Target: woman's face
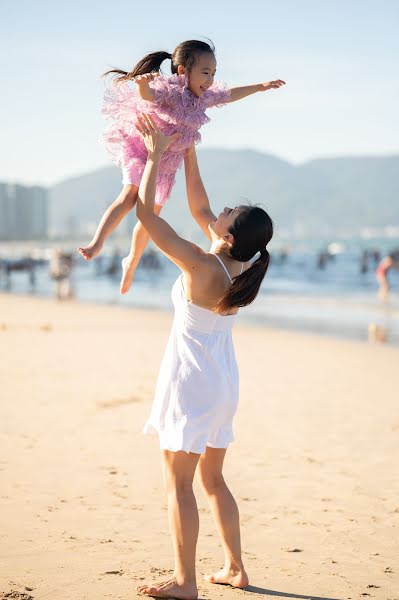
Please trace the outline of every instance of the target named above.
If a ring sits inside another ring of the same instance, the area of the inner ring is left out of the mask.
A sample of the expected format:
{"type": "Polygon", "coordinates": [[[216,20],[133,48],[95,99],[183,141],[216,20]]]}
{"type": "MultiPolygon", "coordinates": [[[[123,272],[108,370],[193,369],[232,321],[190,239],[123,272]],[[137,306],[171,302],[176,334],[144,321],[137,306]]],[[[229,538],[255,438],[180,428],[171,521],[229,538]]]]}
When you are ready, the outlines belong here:
{"type": "Polygon", "coordinates": [[[188,74],[189,88],[194,95],[198,97],[202,96],[213,83],[216,70],[216,60],[214,55],[207,51],[206,53],[202,53],[197,56],[195,63],[188,74]]]}
{"type": "Polygon", "coordinates": [[[233,226],[236,219],[241,213],[246,208],[243,206],[238,206],[234,208],[225,207],[221,213],[220,213],[215,221],[210,224],[211,229],[218,237],[226,239],[231,244],[233,240],[233,237],[229,230],[233,226]]]}

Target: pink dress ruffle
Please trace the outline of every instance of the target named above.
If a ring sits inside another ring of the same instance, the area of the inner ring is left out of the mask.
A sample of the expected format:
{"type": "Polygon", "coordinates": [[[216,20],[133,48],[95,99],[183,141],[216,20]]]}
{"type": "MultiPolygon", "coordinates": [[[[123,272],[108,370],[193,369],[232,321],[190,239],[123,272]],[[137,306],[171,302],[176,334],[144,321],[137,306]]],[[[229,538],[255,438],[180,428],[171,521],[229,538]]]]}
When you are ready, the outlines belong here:
{"type": "Polygon", "coordinates": [[[149,83],[155,92],[155,100],[151,102],[143,100],[138,96],[136,89],[132,89],[127,82],[109,84],[105,91],[102,113],[110,122],[102,136],[102,140],[113,162],[123,169],[123,184],[133,184],[139,186],[147,158],[147,151],[143,141],[135,126],[138,114],[148,113],[164,134],[171,135],[177,132],[180,134],[162,156],[157,183],[155,204],[163,206],[170,194],[175,181],[175,175],[183,160],[185,151],[194,143],[198,143],[202,140],[198,129],[210,120],[204,111],[210,107],[223,105],[230,98],[230,91],[224,84],[216,82],[200,97],[194,96],[187,87],[185,76],[173,75],[169,77],[159,76],[149,83]]]}

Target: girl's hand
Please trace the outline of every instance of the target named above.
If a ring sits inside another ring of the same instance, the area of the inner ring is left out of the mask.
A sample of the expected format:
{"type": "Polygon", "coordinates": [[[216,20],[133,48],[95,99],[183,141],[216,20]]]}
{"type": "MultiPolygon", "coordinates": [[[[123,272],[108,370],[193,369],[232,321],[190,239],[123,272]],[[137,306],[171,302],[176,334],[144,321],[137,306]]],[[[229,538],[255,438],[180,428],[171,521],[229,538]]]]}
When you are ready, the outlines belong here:
{"type": "Polygon", "coordinates": [[[147,73],[134,77],[134,82],[138,85],[148,85],[149,82],[153,80],[157,77],[159,76],[159,72],[149,72],[151,73],[147,73]]]}
{"type": "Polygon", "coordinates": [[[280,80],[268,81],[270,82],[264,82],[260,84],[260,91],[266,91],[272,89],[277,89],[283,86],[286,82],[282,80],[278,79],[280,80]]]}
{"type": "Polygon", "coordinates": [[[177,137],[180,134],[176,133],[171,136],[164,135],[148,115],[145,114],[138,117],[136,127],[142,136],[148,152],[148,156],[161,155],[177,137]]]}

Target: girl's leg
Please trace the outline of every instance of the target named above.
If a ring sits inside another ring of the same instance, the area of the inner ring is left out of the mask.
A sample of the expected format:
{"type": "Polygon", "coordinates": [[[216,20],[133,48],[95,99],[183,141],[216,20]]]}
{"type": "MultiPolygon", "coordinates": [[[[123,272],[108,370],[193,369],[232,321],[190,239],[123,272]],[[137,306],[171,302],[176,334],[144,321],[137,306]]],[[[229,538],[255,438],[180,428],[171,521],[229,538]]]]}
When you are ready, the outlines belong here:
{"type": "Polygon", "coordinates": [[[186,600],[195,600],[198,596],[196,581],[195,564],[196,547],[199,527],[199,519],[197,507],[192,485],[195,471],[200,455],[193,453],[162,451],[164,480],[168,499],[168,512],[170,528],[174,550],[175,567],[173,576],[160,583],[149,585],[142,585],[137,589],[140,593],[156,597],[175,598],[186,600]]]}
{"type": "Polygon", "coordinates": [[[227,583],[235,587],[245,587],[249,582],[242,560],[241,551],[240,529],[238,508],[235,500],[225,482],[222,473],[223,465],[226,449],[220,449],[207,447],[205,454],[201,455],[197,470],[200,483],[209,503],[221,540],[225,556],[225,563],[223,568],[215,574],[206,576],[206,580],[212,583],[227,583]]]}
{"type": "Polygon", "coordinates": [[[124,186],[120,194],[106,211],[103,216],[92,240],[87,246],[78,248],[78,252],[88,261],[99,254],[106,239],[117,226],[120,222],[134,207],[137,199],[138,187],[130,184],[124,186]]]}
{"type": "MultiPolygon", "coordinates": [[[[139,220],[133,230],[131,248],[128,256],[122,260],[122,267],[123,269],[120,290],[121,294],[125,294],[130,288],[137,267],[149,240],[149,235],[139,220]]],[[[155,204],[154,209],[155,214],[160,215],[162,207],[155,204]]]]}

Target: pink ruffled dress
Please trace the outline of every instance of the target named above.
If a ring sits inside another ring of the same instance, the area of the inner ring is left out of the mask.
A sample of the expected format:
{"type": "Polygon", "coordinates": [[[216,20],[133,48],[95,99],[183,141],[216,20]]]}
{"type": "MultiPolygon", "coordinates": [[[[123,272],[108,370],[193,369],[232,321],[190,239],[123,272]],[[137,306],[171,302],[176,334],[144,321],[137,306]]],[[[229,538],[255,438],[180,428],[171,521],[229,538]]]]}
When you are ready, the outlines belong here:
{"type": "Polygon", "coordinates": [[[136,89],[132,89],[127,82],[113,83],[106,89],[102,113],[111,122],[101,138],[114,163],[123,169],[123,184],[133,184],[139,186],[147,158],[147,151],[143,141],[135,126],[138,114],[148,113],[164,134],[171,135],[177,132],[180,134],[163,155],[160,163],[155,202],[158,205],[163,206],[170,195],[174,183],[177,169],[181,166],[186,149],[192,145],[201,142],[200,127],[210,121],[205,112],[210,107],[223,105],[230,98],[230,90],[223,84],[215,82],[200,98],[191,93],[187,86],[186,77],[175,74],[169,77],[157,76],[150,84],[155,93],[155,100],[151,102],[141,99],[138,95],[136,89]]]}

